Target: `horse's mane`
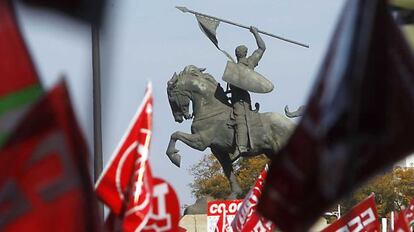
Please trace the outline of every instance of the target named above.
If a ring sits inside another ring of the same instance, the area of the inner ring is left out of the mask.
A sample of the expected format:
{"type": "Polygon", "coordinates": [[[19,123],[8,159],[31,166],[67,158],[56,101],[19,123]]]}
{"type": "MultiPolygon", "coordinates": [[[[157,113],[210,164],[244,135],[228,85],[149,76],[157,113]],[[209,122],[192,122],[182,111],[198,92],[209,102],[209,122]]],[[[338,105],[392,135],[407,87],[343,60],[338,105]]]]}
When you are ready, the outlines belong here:
{"type": "MultiPolygon", "coordinates": [[[[176,84],[178,80],[182,80],[186,76],[194,77],[198,77],[203,78],[210,82],[214,85],[218,85],[218,83],[213,76],[208,73],[205,73],[202,71],[197,67],[193,65],[189,65],[185,67],[177,76],[176,72],[171,80],[172,81],[171,84],[176,84]]],[[[170,86],[170,81],[169,84],[170,86]]]]}

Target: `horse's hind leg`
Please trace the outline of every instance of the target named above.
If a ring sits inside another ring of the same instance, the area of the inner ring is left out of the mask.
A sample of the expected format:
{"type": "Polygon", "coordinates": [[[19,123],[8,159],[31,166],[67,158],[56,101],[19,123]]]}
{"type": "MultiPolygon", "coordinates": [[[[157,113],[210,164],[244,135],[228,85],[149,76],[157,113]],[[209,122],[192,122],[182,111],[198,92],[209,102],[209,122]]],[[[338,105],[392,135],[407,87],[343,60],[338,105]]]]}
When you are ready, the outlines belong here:
{"type": "Polygon", "coordinates": [[[190,134],[179,131],[175,131],[171,136],[169,144],[166,153],[169,158],[176,166],[180,167],[180,164],[181,156],[178,152],[180,151],[175,148],[176,144],[176,141],[179,140],[183,142],[187,145],[193,148],[198,150],[203,151],[208,147],[203,143],[199,134],[190,134]]]}
{"type": "Polygon", "coordinates": [[[240,186],[234,173],[232,162],[229,157],[230,156],[226,153],[221,153],[213,149],[212,150],[212,151],[215,156],[220,163],[223,169],[223,171],[227,179],[229,180],[231,191],[230,199],[237,199],[238,196],[242,194],[242,190],[240,186]]]}

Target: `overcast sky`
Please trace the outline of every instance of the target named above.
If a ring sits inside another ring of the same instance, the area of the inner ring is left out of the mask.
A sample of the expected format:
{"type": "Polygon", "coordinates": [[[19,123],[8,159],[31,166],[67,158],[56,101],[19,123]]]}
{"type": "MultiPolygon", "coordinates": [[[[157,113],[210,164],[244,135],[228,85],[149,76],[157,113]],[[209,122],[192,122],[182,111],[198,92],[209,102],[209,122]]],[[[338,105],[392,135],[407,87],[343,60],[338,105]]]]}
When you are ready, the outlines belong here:
{"type": "MultiPolygon", "coordinates": [[[[203,152],[193,150],[181,143],[177,143],[182,155],[181,169],[174,166],[164,154],[171,134],[177,130],[189,133],[191,122],[176,123],[172,116],[166,94],[166,84],[174,72],[181,71],[188,63],[203,67],[225,86],[221,79],[226,62],[224,55],[215,48],[199,29],[194,16],[179,12],[174,6],[183,6],[201,12],[248,25],[254,25],[265,31],[309,44],[309,49],[304,48],[264,36],[267,48],[266,52],[256,70],[274,83],[276,89],[268,94],[251,94],[253,102],[260,102],[262,112],[271,111],[283,113],[283,106],[287,104],[293,109],[306,103],[307,96],[317,73],[344,1],[320,0],[269,0],[265,1],[231,0],[188,1],[129,0],[117,1],[109,0],[106,21],[101,34],[103,117],[103,144],[104,160],[107,161],[141,102],[147,81],[152,81],[154,92],[154,131],[150,157],[153,173],[171,182],[177,191],[182,205],[195,202],[188,185],[193,181],[188,169],[202,158],[202,155],[210,153],[209,149],[203,152]]],[[[79,122],[82,127],[91,149],[93,140],[92,107],[92,81],[90,29],[88,25],[73,20],[52,12],[33,9],[19,4],[18,13],[23,32],[38,71],[45,87],[50,89],[63,74],[69,83],[72,99],[79,122]]],[[[221,47],[233,55],[236,45],[244,44],[252,50],[256,48],[255,41],[250,31],[221,23],[218,29],[218,37],[221,47]]]]}

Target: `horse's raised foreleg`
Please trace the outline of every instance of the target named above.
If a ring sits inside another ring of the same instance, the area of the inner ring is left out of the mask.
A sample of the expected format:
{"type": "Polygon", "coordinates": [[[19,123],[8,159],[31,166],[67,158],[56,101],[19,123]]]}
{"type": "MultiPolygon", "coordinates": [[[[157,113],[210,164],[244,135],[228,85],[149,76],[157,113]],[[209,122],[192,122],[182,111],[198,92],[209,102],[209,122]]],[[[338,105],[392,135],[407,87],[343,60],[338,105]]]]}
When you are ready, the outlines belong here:
{"type": "Polygon", "coordinates": [[[179,131],[175,131],[171,136],[170,140],[166,153],[169,158],[176,166],[180,167],[181,156],[178,152],[180,151],[176,148],[176,141],[179,140],[183,142],[187,145],[193,148],[198,150],[203,151],[208,147],[203,143],[199,134],[190,134],[179,131]]]}

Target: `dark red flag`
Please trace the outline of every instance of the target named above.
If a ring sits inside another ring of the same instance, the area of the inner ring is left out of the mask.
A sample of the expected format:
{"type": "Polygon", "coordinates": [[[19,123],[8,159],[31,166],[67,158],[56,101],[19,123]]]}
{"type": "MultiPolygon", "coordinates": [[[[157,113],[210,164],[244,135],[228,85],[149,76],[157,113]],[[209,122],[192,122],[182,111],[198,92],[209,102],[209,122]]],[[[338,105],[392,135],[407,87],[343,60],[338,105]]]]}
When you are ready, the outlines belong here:
{"type": "Polygon", "coordinates": [[[273,158],[263,194],[258,209],[284,231],[306,231],[328,207],[376,173],[414,151],[414,144],[411,140],[414,136],[414,64],[412,54],[400,31],[389,13],[385,0],[348,0],[344,9],[316,83],[303,117],[284,148],[273,158]]]}
{"type": "Polygon", "coordinates": [[[40,100],[25,116],[6,144],[0,154],[0,231],[40,231],[44,232],[61,231],[73,232],[82,231],[100,231],[96,203],[86,161],[88,154],[86,146],[75,119],[65,85],[61,83],[40,100]]]}
{"type": "Polygon", "coordinates": [[[403,211],[405,211],[404,214],[408,223],[410,226],[414,226],[414,197],[410,202],[406,209],[403,211]]]}
{"type": "Polygon", "coordinates": [[[376,208],[375,199],[373,194],[366,199],[355,206],[346,214],[342,217],[337,220],[321,231],[324,232],[344,232],[348,231],[371,232],[380,232],[380,225],[376,208]]]}
{"type": "Polygon", "coordinates": [[[11,1],[5,0],[0,0],[0,84],[0,147],[5,143],[10,134],[23,116],[34,102],[36,102],[43,92],[34,67],[18,27],[11,1]]]}

